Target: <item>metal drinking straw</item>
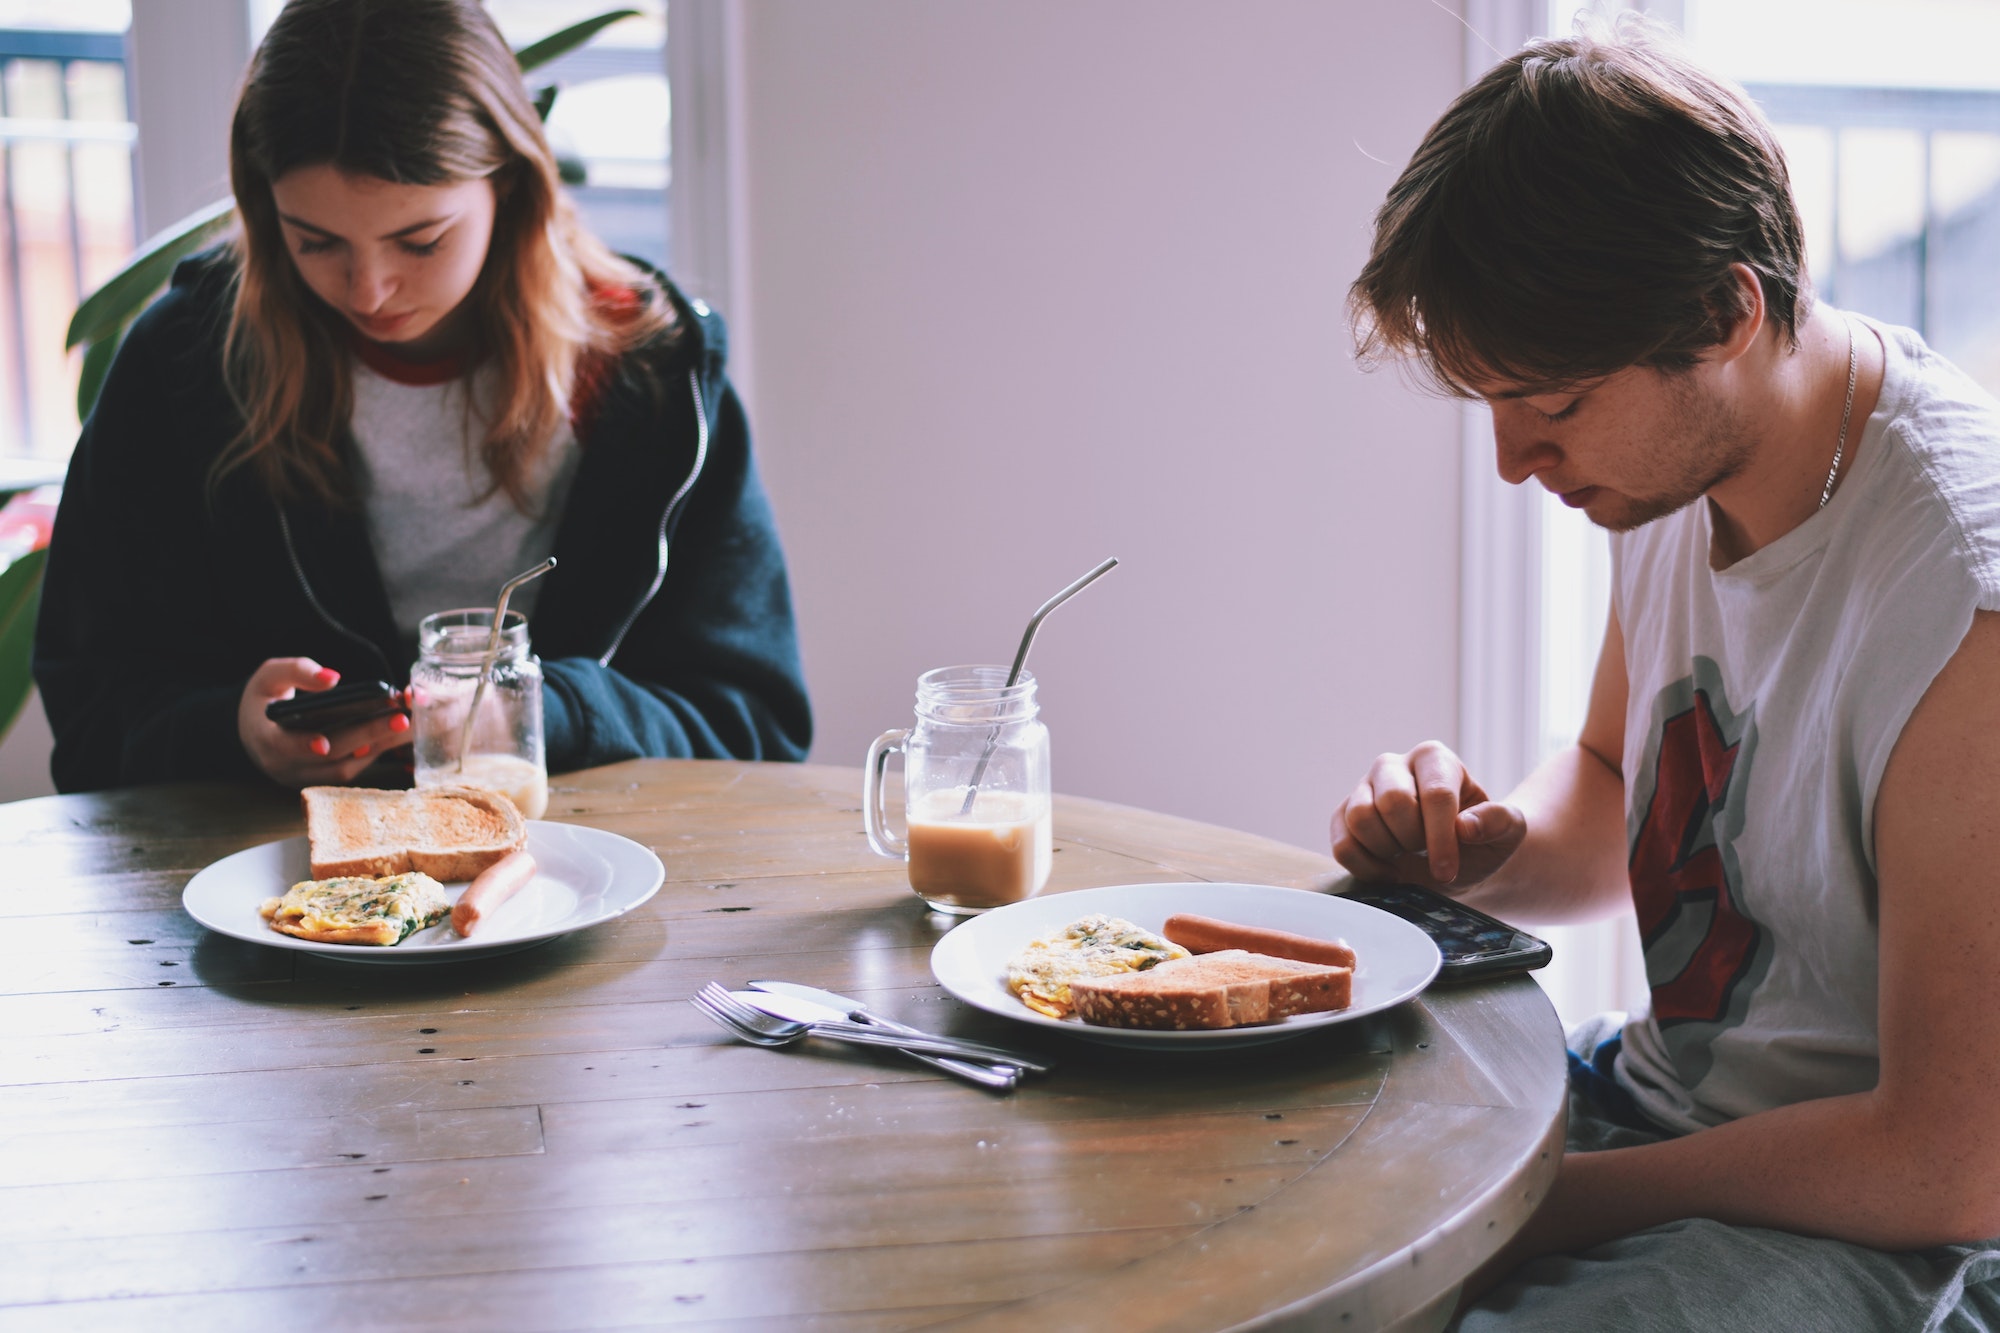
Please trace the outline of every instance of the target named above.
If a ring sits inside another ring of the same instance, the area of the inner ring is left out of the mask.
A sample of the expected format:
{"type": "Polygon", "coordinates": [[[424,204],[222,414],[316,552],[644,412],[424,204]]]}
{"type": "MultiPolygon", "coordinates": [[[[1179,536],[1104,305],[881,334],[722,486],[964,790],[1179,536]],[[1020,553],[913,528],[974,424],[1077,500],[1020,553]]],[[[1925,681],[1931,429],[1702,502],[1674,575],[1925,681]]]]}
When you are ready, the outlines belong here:
{"type": "Polygon", "coordinates": [[[471,703],[462,729],[456,771],[463,774],[473,726],[500,647],[504,619],[511,596],[518,587],[556,568],[557,560],[553,555],[540,564],[516,576],[503,585],[494,613],[487,646],[471,703]]]}
{"type": "MultiPolygon", "coordinates": [[[[1088,573],[1063,589],[1039,608],[1029,622],[1016,654],[1004,688],[1012,688],[1022,675],[1028,655],[1042,621],[1056,608],[1119,564],[1117,557],[1108,558],[1088,573]]],[[[997,745],[1000,729],[996,726],[990,732],[969,783],[967,795],[959,813],[963,816],[970,813],[976,800],[981,780],[997,745]]]]}

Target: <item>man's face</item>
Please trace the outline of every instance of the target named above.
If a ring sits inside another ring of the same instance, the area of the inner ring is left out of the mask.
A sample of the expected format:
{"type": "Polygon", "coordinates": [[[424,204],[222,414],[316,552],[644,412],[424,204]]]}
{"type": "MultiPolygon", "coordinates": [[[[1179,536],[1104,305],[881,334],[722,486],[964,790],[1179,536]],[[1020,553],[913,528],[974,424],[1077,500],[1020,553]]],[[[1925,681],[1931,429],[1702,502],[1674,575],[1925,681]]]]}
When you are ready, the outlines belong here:
{"type": "Polygon", "coordinates": [[[1750,457],[1750,445],[1717,382],[1714,367],[1704,362],[1682,372],[1633,367],[1560,391],[1525,391],[1496,380],[1474,384],[1492,410],[1499,476],[1512,485],[1533,479],[1601,527],[1624,532],[1681,509],[1740,471],[1750,457]]]}

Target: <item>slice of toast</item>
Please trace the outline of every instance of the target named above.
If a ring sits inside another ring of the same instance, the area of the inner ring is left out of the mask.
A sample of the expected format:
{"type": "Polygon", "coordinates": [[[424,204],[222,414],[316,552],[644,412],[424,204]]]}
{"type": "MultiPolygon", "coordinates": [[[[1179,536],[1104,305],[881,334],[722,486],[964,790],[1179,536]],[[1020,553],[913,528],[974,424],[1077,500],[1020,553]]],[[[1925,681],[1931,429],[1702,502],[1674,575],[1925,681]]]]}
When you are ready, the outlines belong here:
{"type": "Polygon", "coordinates": [[[445,882],[469,880],[526,842],[526,824],[518,810],[505,795],[477,788],[439,787],[402,791],[339,787],[307,787],[301,793],[307,821],[312,878],[319,880],[350,876],[381,876],[418,871],[445,882]]]}
{"type": "Polygon", "coordinates": [[[1071,996],[1079,1019],[1098,1026],[1175,1030],[1216,1029],[1277,1022],[1294,1015],[1343,1009],[1351,1002],[1352,968],[1304,963],[1236,950],[1226,950],[1163,963],[1143,972],[1071,983],[1071,996]]]}

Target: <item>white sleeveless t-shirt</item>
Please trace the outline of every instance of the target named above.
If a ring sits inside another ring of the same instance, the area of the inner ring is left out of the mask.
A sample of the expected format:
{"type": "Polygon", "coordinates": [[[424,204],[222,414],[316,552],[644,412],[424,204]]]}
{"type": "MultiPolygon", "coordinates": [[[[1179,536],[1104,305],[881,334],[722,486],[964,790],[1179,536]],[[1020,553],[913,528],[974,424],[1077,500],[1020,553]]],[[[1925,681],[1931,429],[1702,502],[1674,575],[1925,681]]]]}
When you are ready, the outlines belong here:
{"type": "Polygon", "coordinates": [[[1878,927],[1873,815],[1881,778],[1902,728],[1969,628],[1975,609],[2000,610],[2000,404],[1908,330],[1865,322],[1886,346],[1886,374],[1878,404],[1860,432],[1853,463],[1827,506],[1783,537],[1720,572],[1710,569],[1711,519],[1706,501],[1612,539],[1614,604],[1624,638],[1629,686],[1623,759],[1630,875],[1651,989],[1651,1009],[1626,1024],[1615,1074],[1651,1118],[1682,1133],[1794,1102],[1867,1090],[1878,1082],[1878,927]]]}

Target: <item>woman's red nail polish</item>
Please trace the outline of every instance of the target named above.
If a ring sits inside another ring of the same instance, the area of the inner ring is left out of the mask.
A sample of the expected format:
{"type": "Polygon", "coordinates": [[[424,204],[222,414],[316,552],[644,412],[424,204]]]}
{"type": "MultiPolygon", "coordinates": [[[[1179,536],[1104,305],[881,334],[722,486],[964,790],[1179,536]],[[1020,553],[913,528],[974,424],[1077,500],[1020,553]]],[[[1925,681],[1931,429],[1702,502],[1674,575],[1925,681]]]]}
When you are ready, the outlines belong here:
{"type": "Polygon", "coordinates": [[[358,758],[365,757],[371,753],[372,746],[365,744],[356,749],[353,753],[353,757],[358,758]]]}
{"type": "Polygon", "coordinates": [[[316,674],[320,681],[329,686],[338,682],[340,675],[336,670],[329,668],[321,668],[316,674]]]}
{"type": "Polygon", "coordinates": [[[323,757],[330,753],[330,741],[324,736],[314,738],[309,746],[314,753],[323,757]]]}
{"type": "Polygon", "coordinates": [[[397,714],[390,720],[390,728],[393,732],[400,733],[407,731],[410,726],[410,721],[407,715],[397,714]]]}

